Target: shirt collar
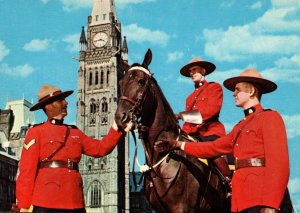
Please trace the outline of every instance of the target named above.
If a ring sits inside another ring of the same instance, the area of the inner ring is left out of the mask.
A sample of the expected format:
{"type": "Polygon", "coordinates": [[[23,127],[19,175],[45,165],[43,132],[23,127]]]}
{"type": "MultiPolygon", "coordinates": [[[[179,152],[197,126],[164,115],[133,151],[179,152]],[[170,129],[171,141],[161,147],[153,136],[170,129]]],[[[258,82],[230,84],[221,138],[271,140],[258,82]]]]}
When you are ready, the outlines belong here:
{"type": "Polygon", "coordinates": [[[244,110],[245,117],[256,112],[262,111],[263,109],[261,105],[259,104],[256,105],[244,110]]]}
{"type": "Polygon", "coordinates": [[[47,120],[52,124],[57,125],[63,125],[64,119],[58,120],[60,119],[56,119],[52,118],[47,120]]]}

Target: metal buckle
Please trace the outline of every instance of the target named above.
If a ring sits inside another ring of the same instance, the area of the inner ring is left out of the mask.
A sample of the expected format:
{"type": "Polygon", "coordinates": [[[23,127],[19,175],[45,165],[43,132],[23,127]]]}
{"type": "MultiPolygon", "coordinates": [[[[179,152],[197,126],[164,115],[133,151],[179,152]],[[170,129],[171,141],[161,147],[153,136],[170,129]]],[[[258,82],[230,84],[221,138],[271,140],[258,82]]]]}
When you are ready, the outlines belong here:
{"type": "Polygon", "coordinates": [[[73,169],[73,160],[72,162],[69,158],[67,161],[67,164],[69,171],[73,169]]]}

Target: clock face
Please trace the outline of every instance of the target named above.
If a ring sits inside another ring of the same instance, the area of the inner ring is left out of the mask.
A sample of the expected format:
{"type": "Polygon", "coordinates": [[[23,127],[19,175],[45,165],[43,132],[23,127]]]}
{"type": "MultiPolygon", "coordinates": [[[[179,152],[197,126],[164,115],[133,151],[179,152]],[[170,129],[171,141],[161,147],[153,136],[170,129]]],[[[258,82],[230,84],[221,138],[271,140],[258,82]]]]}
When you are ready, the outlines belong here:
{"type": "Polygon", "coordinates": [[[108,39],[108,37],[106,33],[102,32],[95,34],[95,36],[93,38],[93,44],[97,47],[102,47],[107,43],[108,39]]]}

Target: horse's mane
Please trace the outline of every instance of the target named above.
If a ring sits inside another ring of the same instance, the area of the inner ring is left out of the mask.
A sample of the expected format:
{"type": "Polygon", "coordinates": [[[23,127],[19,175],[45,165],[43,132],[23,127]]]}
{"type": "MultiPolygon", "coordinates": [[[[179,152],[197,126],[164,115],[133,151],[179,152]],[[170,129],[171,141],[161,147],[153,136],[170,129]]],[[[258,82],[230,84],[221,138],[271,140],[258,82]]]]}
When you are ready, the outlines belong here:
{"type": "Polygon", "coordinates": [[[155,78],[152,76],[151,80],[152,79],[154,83],[157,88],[158,95],[159,95],[164,107],[166,110],[166,118],[170,120],[171,122],[172,128],[177,130],[179,126],[178,123],[178,122],[173,111],[173,110],[170,105],[162,91],[155,78]]]}

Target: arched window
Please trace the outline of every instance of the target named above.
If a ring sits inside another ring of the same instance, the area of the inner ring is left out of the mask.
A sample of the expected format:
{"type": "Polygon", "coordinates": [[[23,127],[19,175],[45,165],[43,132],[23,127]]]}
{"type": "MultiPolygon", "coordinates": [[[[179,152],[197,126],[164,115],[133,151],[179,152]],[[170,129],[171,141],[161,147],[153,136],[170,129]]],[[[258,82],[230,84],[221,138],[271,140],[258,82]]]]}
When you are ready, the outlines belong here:
{"type": "Polygon", "coordinates": [[[104,72],[105,71],[101,70],[100,77],[100,83],[103,87],[104,79],[104,72]]]}
{"type": "Polygon", "coordinates": [[[104,112],[107,112],[108,110],[108,103],[106,102],[106,98],[103,98],[102,101],[102,105],[101,103],[102,110],[100,111],[104,112]]]}
{"type": "Polygon", "coordinates": [[[91,207],[100,207],[101,205],[101,186],[100,182],[96,180],[97,181],[93,181],[89,188],[88,193],[88,205],[91,207]]]}
{"type": "Polygon", "coordinates": [[[95,76],[95,85],[98,85],[99,81],[98,71],[96,71],[95,76]]]}
{"type": "Polygon", "coordinates": [[[93,79],[92,78],[92,72],[90,72],[89,77],[89,84],[91,87],[93,79]]]}
{"type": "Polygon", "coordinates": [[[107,72],[107,77],[106,75],[107,79],[106,80],[107,86],[109,86],[109,81],[110,71],[108,67],[107,72]]]}
{"type": "Polygon", "coordinates": [[[92,114],[96,113],[96,104],[92,102],[90,105],[90,113],[92,114]]]}

